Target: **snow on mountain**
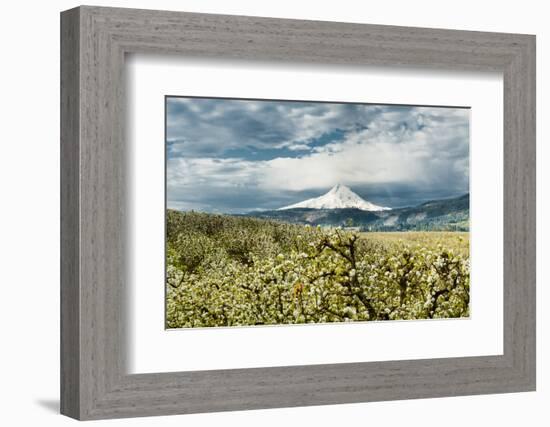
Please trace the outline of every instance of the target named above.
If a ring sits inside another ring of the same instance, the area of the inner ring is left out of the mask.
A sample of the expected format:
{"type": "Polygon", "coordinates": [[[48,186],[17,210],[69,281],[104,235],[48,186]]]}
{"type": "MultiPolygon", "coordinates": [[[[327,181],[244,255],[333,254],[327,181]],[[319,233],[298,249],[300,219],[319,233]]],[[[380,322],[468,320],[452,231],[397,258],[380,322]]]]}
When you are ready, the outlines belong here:
{"type": "Polygon", "coordinates": [[[291,205],[280,208],[277,210],[282,210],[298,208],[325,209],[334,209],[355,208],[366,211],[377,211],[390,210],[391,208],[379,206],[365,200],[355,193],[348,187],[344,185],[338,184],[327,193],[319,197],[313,198],[291,205]]]}

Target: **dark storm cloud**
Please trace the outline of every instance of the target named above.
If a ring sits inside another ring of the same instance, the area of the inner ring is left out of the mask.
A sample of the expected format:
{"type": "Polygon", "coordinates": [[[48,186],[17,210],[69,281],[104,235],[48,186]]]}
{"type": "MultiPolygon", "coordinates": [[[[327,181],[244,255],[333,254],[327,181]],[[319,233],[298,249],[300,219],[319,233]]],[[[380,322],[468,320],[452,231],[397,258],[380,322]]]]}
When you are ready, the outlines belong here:
{"type": "Polygon", "coordinates": [[[359,106],[352,104],[307,103],[302,102],[229,100],[196,98],[173,98],[167,98],[167,140],[170,145],[170,153],[172,157],[185,156],[198,156],[207,155],[217,157],[227,157],[231,150],[241,150],[245,148],[251,151],[282,149],[292,149],[297,146],[308,145],[338,129],[342,131],[353,130],[371,120],[380,109],[380,106],[359,106]]]}

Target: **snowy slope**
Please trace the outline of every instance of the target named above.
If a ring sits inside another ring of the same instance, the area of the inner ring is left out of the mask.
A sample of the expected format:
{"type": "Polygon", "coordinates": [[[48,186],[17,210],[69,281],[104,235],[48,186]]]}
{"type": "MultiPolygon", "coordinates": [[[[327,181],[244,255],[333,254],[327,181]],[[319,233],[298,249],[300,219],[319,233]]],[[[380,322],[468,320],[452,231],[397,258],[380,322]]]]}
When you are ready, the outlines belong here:
{"type": "Polygon", "coordinates": [[[281,210],[299,208],[324,209],[334,209],[355,208],[366,211],[374,211],[391,210],[389,208],[376,205],[363,199],[349,188],[345,185],[337,184],[328,192],[320,197],[309,199],[299,203],[283,207],[277,210],[281,210]]]}

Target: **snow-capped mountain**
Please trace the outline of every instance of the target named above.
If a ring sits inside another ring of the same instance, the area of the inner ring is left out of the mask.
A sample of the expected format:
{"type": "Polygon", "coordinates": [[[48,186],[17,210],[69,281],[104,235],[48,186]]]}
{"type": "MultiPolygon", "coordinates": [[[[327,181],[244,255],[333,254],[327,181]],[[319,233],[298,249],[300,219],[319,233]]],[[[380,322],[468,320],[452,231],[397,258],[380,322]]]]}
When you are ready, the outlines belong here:
{"type": "Polygon", "coordinates": [[[390,210],[376,211],[367,211],[354,208],[343,209],[333,208],[326,209],[322,208],[310,208],[292,209],[292,206],[283,209],[251,212],[245,216],[296,224],[306,224],[311,226],[342,227],[351,227],[365,231],[469,231],[469,208],[470,202],[469,193],[461,196],[452,198],[432,200],[414,206],[394,208],[390,210]]]}
{"type": "Polygon", "coordinates": [[[390,210],[391,208],[376,205],[365,200],[355,193],[348,187],[344,185],[338,184],[324,195],[291,205],[280,208],[277,210],[282,210],[298,208],[323,209],[337,209],[354,208],[366,211],[377,211],[390,210]]]}

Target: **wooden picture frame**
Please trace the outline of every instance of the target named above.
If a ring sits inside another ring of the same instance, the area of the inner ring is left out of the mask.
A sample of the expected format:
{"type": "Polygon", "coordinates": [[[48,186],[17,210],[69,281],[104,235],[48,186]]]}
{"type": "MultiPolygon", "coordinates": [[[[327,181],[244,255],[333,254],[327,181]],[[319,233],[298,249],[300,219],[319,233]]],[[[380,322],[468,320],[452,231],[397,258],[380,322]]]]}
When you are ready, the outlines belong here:
{"type": "Polygon", "coordinates": [[[61,413],[82,420],[359,402],[526,391],[535,390],[535,37],[530,35],[492,33],[325,22],[82,6],[61,13],[61,413]],[[126,53],[157,53],[199,57],[276,60],[324,64],[408,66],[455,70],[481,70],[502,72],[504,81],[504,355],[416,360],[144,374],[126,374],[125,278],[127,273],[125,212],[124,59],[126,53]]]}

